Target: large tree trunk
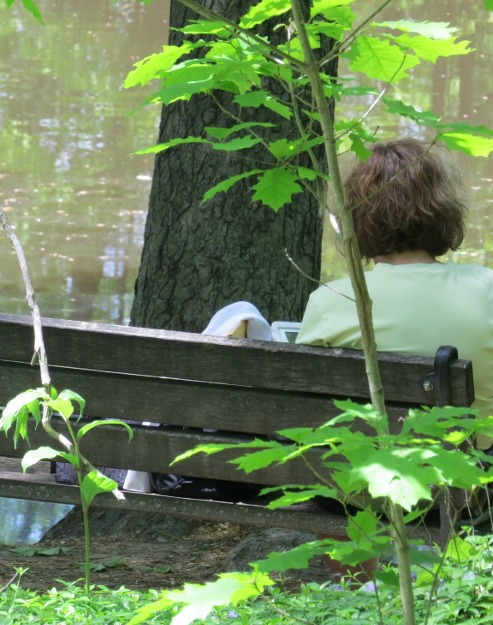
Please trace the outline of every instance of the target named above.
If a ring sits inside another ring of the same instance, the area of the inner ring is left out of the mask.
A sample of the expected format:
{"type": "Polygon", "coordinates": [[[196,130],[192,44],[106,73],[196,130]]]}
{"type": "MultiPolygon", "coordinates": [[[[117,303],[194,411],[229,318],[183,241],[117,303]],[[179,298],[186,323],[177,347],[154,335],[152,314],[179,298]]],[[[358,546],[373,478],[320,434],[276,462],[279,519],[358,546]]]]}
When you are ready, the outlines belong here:
{"type": "MultiPolygon", "coordinates": [[[[246,182],[238,184],[201,206],[202,195],[211,187],[226,178],[257,166],[265,160],[265,150],[262,155],[254,149],[235,154],[214,151],[198,143],[166,151],[156,156],[143,249],[131,315],[132,325],[200,332],[217,309],[234,301],[247,300],[257,305],[269,320],[300,320],[310,293],[316,285],[297,270],[286,257],[285,249],[307,275],[318,279],[320,272],[322,218],[316,199],[308,192],[294,196],[294,202],[276,213],[271,209],[251,201],[251,193],[246,182]]],[[[164,142],[173,137],[203,136],[205,126],[231,125],[231,121],[206,96],[194,96],[190,103],[177,103],[163,108],[158,142],[164,142]]],[[[202,4],[231,19],[243,14],[250,3],[243,0],[208,0],[202,4]]],[[[276,128],[268,131],[270,137],[293,136],[292,123],[266,112],[257,110],[252,113],[256,120],[275,122],[276,128]]],[[[194,16],[176,0],[172,3],[171,26],[178,27],[194,16]]],[[[176,43],[181,35],[172,32],[170,43],[176,43]]]]}

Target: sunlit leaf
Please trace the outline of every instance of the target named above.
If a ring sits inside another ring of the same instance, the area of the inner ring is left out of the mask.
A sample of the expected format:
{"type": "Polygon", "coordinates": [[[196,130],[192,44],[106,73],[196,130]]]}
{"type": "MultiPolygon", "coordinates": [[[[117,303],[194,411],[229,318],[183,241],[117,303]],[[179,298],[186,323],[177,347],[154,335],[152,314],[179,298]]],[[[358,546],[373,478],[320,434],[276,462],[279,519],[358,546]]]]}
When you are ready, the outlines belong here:
{"type": "Polygon", "coordinates": [[[253,197],[253,201],[259,201],[277,211],[283,206],[291,201],[293,195],[302,191],[301,187],[297,180],[296,176],[290,171],[284,168],[279,167],[267,171],[260,176],[258,182],[252,187],[256,191],[253,197]]]}
{"type": "Polygon", "coordinates": [[[77,439],[81,439],[88,432],[95,428],[102,426],[111,425],[115,425],[123,427],[126,429],[130,440],[133,438],[133,432],[130,426],[125,421],[118,419],[103,419],[101,420],[94,420],[80,428],[77,434],[77,439]]]}
{"type": "Polygon", "coordinates": [[[387,97],[382,98],[382,100],[386,105],[389,112],[393,114],[397,114],[411,119],[417,122],[417,123],[429,126],[434,127],[439,123],[440,117],[431,111],[418,111],[414,106],[405,104],[401,101],[387,97]]]}
{"type": "Polygon", "coordinates": [[[219,37],[228,37],[231,33],[230,29],[222,22],[209,20],[196,20],[190,22],[178,30],[183,33],[188,35],[203,34],[215,35],[219,37]]]}
{"type": "Polygon", "coordinates": [[[255,169],[243,173],[238,175],[233,176],[219,183],[213,187],[208,190],[204,195],[202,201],[203,203],[211,199],[219,193],[228,191],[232,186],[241,180],[252,176],[262,172],[262,170],[255,169]]]}
{"type": "Polygon", "coordinates": [[[372,24],[375,26],[386,27],[395,30],[400,30],[406,32],[416,33],[432,39],[449,39],[459,30],[455,27],[453,27],[447,22],[414,21],[412,20],[399,20],[397,21],[386,21],[372,24]]]}
{"type": "Polygon", "coordinates": [[[182,590],[168,590],[163,593],[160,599],[139,609],[138,613],[127,625],[136,625],[153,616],[156,612],[170,607],[174,605],[184,605],[181,609],[172,619],[170,625],[188,625],[197,619],[205,619],[212,608],[231,604],[234,605],[243,600],[258,596],[268,587],[274,583],[269,576],[256,571],[251,573],[229,573],[221,574],[217,580],[203,585],[191,584],[186,584],[182,590]]]}
{"type": "Polygon", "coordinates": [[[460,151],[471,156],[480,157],[488,157],[493,151],[493,138],[486,137],[469,134],[465,132],[445,132],[440,135],[440,139],[451,149],[460,151]]]}
{"type": "Polygon", "coordinates": [[[405,49],[412,50],[420,59],[434,63],[441,57],[447,57],[459,55],[467,55],[473,51],[469,46],[470,42],[466,40],[457,42],[455,38],[440,40],[419,36],[402,35],[398,37],[388,37],[393,41],[405,49]]]}
{"type": "Polygon", "coordinates": [[[245,135],[245,136],[237,138],[227,142],[211,143],[213,150],[230,152],[244,149],[248,149],[260,143],[263,139],[255,137],[251,135],[245,135]]]}
{"type": "Polygon", "coordinates": [[[283,103],[266,92],[261,90],[257,90],[253,91],[248,91],[247,93],[236,95],[234,101],[242,107],[250,107],[257,108],[261,106],[264,106],[286,119],[291,119],[292,115],[292,111],[290,107],[283,103]]]}
{"type": "Polygon", "coordinates": [[[86,402],[84,398],[77,393],[69,389],[65,389],[60,392],[59,397],[60,399],[67,400],[73,403],[77,403],[79,406],[79,413],[81,417],[85,407],[86,402]]]}
{"type": "Polygon", "coordinates": [[[336,41],[340,41],[343,37],[344,34],[347,29],[345,25],[336,22],[320,21],[316,21],[306,26],[307,30],[312,36],[321,34],[332,39],[336,41]]]}
{"type": "Polygon", "coordinates": [[[397,45],[393,45],[388,41],[369,36],[359,36],[349,51],[343,55],[350,60],[350,67],[352,71],[360,72],[373,79],[381,80],[391,83],[395,83],[408,76],[408,70],[420,63],[419,59],[415,56],[404,53],[397,45]]]}
{"type": "Polygon", "coordinates": [[[74,407],[72,403],[69,399],[63,399],[60,393],[57,399],[47,401],[46,404],[48,406],[54,411],[59,413],[67,421],[72,415],[74,411],[74,407]]]}
{"type": "Polygon", "coordinates": [[[58,450],[45,446],[44,446],[37,449],[27,451],[22,460],[21,465],[24,472],[30,467],[43,460],[52,460],[59,457],[64,459],[77,467],[77,457],[67,452],[58,450]]]}
{"type": "Polygon", "coordinates": [[[212,143],[204,138],[198,137],[194,137],[190,136],[183,138],[175,138],[167,142],[159,144],[134,152],[134,154],[139,154],[158,153],[180,145],[194,143],[212,143]]]}
{"type": "Polygon", "coordinates": [[[355,0],[314,0],[310,10],[310,15],[312,18],[318,15],[323,15],[327,20],[334,19],[333,13],[333,9],[340,6],[352,4],[355,0]]]}
{"type": "Polygon", "coordinates": [[[117,482],[106,476],[95,469],[84,476],[81,486],[81,494],[88,507],[96,495],[105,492],[111,492],[117,488],[118,486],[117,482]]]}
{"type": "Polygon", "coordinates": [[[493,0],[484,0],[484,5],[486,10],[488,10],[493,11],[493,0]]]}
{"type": "Polygon", "coordinates": [[[172,82],[168,80],[164,87],[158,90],[155,95],[165,105],[172,103],[179,100],[183,100],[188,101],[195,94],[207,92],[211,90],[214,85],[214,78],[208,67],[204,67],[202,73],[202,78],[196,77],[190,77],[190,81],[188,81],[188,72],[184,72],[181,82],[172,82]]]}
{"type": "Polygon", "coordinates": [[[430,483],[449,485],[470,490],[475,486],[481,485],[485,473],[483,468],[477,465],[475,458],[468,455],[459,450],[450,450],[445,448],[440,445],[433,445],[433,454],[428,457],[427,462],[438,472],[438,480],[430,483]]]}
{"type": "Polygon", "coordinates": [[[458,536],[455,536],[447,543],[445,556],[457,563],[467,563],[477,554],[478,550],[477,546],[466,541],[458,536]]]}
{"type": "Polygon", "coordinates": [[[176,61],[196,47],[192,42],[184,41],[181,46],[163,46],[163,52],[151,55],[141,60],[134,64],[135,69],[129,72],[123,84],[124,88],[129,88],[140,85],[141,86],[145,85],[151,81],[158,78],[162,79],[164,72],[174,65],[176,61]]]}
{"type": "Polygon", "coordinates": [[[290,451],[296,451],[297,447],[283,445],[279,445],[278,447],[255,452],[250,452],[247,454],[234,459],[229,462],[236,465],[247,474],[257,470],[267,467],[274,463],[277,463],[286,459],[286,457],[290,451]]]}
{"type": "Polygon", "coordinates": [[[364,480],[368,485],[368,489],[372,497],[376,498],[383,497],[389,498],[394,503],[409,511],[421,500],[431,500],[432,496],[429,484],[436,484],[440,476],[434,468],[426,466],[421,466],[414,460],[400,450],[392,449],[380,449],[376,450],[368,450],[364,453],[350,452],[345,453],[353,466],[349,476],[350,483],[354,480],[364,480]]]}
{"type": "Polygon", "coordinates": [[[29,390],[21,393],[9,401],[3,410],[2,415],[1,423],[4,430],[8,431],[13,421],[18,413],[22,408],[27,407],[37,400],[48,398],[48,397],[43,389],[35,389],[33,390],[29,390]]]}
{"type": "Polygon", "coordinates": [[[330,420],[329,423],[336,424],[342,421],[350,421],[358,417],[374,427],[379,433],[388,432],[389,424],[387,415],[381,414],[370,404],[359,404],[351,400],[334,400],[334,404],[338,409],[342,411],[342,414],[335,417],[330,420]]]}
{"type": "Polygon", "coordinates": [[[287,12],[291,8],[291,4],[290,0],[259,0],[261,1],[251,7],[249,11],[243,16],[240,22],[240,26],[247,29],[251,28],[273,17],[281,15],[287,12]]]}
{"type": "Polygon", "coordinates": [[[238,446],[233,444],[214,444],[210,444],[198,445],[191,449],[177,456],[171,463],[172,464],[189,458],[200,453],[205,453],[206,455],[210,455],[229,449],[234,448],[238,448],[238,446]]]}
{"type": "Polygon", "coordinates": [[[256,128],[271,128],[275,126],[275,124],[266,122],[243,122],[245,123],[240,123],[228,128],[220,127],[205,127],[204,130],[209,134],[216,139],[221,141],[225,139],[236,132],[244,130],[248,130],[256,128]]]}

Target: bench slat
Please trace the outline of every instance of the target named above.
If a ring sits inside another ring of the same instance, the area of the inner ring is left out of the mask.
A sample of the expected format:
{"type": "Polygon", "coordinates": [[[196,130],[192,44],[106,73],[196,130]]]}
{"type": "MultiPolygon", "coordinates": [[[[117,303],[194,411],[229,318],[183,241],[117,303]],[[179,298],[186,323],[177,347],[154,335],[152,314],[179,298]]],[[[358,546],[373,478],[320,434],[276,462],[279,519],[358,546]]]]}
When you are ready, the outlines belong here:
{"type": "MultiPolygon", "coordinates": [[[[175,465],[170,465],[174,458],[197,445],[208,444],[239,443],[248,439],[237,436],[205,433],[195,430],[185,430],[174,428],[134,427],[134,437],[130,442],[126,432],[122,427],[108,425],[91,431],[81,442],[81,449],[95,466],[106,466],[162,473],[173,473],[213,479],[268,485],[275,485],[292,483],[301,484],[309,484],[318,481],[302,460],[298,459],[288,463],[249,473],[237,470],[235,465],[228,464],[228,460],[239,456],[245,452],[229,450],[214,456],[199,454],[175,465]]],[[[40,429],[35,429],[30,435],[30,445],[20,440],[15,450],[11,442],[3,436],[0,437],[0,456],[21,458],[29,449],[47,445],[55,448],[57,444],[40,429]]],[[[318,463],[319,454],[314,451],[308,457],[321,474],[327,473],[318,463]]],[[[63,433],[63,428],[54,424],[54,428],[63,433]]]]}
{"type": "MultiPolygon", "coordinates": [[[[323,424],[331,417],[339,413],[333,404],[333,397],[320,394],[288,392],[182,381],[67,369],[52,367],[51,372],[53,381],[58,389],[71,388],[87,399],[86,415],[97,418],[112,417],[138,421],[149,421],[172,425],[186,425],[197,428],[211,428],[230,431],[269,435],[281,429],[300,426],[315,427],[323,424]]],[[[6,402],[24,390],[39,386],[37,369],[28,365],[0,361],[0,401],[6,402]]],[[[395,419],[407,412],[396,408],[389,411],[395,419]]]]}
{"type": "MultiPolygon", "coordinates": [[[[291,390],[365,398],[369,395],[363,356],[359,350],[347,350],[205,336],[193,334],[91,323],[43,319],[44,335],[50,365],[71,367],[90,366],[98,370],[121,371],[124,366],[127,373],[283,390],[291,390]]],[[[433,358],[427,357],[383,353],[379,356],[383,383],[388,401],[398,401],[403,397],[414,403],[433,403],[433,393],[424,391],[422,384],[424,377],[433,370],[433,358]],[[395,370],[396,362],[400,362],[398,376],[395,370]]],[[[30,317],[1,314],[0,319],[0,359],[30,362],[32,357],[32,330],[30,317]]],[[[452,400],[455,405],[470,405],[473,395],[470,363],[458,360],[452,367],[452,400]]]]}
{"type": "MultiPolygon", "coordinates": [[[[305,509],[295,509],[269,510],[257,505],[191,499],[161,495],[136,493],[125,491],[125,500],[121,501],[109,493],[100,494],[94,500],[92,505],[105,509],[138,511],[144,513],[155,513],[222,522],[233,522],[263,527],[278,527],[308,532],[325,531],[333,525],[335,531],[342,532],[346,520],[338,515],[331,515],[325,512],[315,512],[305,509]]],[[[19,474],[0,473],[0,497],[7,497],[77,505],[80,504],[78,487],[55,483],[53,476],[41,476],[37,474],[28,474],[20,478],[19,474]]]]}

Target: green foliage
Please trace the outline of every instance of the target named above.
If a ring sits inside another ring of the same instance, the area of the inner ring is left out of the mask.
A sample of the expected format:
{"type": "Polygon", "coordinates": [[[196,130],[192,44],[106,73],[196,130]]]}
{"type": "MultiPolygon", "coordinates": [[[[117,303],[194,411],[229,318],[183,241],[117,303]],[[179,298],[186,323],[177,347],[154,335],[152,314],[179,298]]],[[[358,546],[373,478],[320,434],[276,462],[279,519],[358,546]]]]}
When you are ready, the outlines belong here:
{"type": "Polygon", "coordinates": [[[83,416],[85,401],[81,396],[73,391],[66,389],[58,393],[53,386],[47,388],[40,388],[23,392],[8,402],[0,419],[0,428],[7,434],[14,425],[14,445],[20,439],[28,440],[30,416],[37,426],[41,423],[49,435],[58,439],[59,449],[45,446],[26,452],[22,460],[22,467],[24,471],[42,460],[52,460],[60,458],[73,465],[76,471],[79,485],[84,522],[86,553],[86,580],[85,587],[88,592],[90,585],[90,558],[88,516],[89,507],[97,493],[112,492],[120,499],[124,496],[119,492],[117,483],[92,467],[80,452],[79,443],[82,438],[97,427],[110,424],[125,427],[130,439],[133,435],[131,428],[123,421],[116,419],[90,421],[76,431],[72,426],[72,422],[76,407],[78,408],[77,421],[83,416]],[[68,439],[53,430],[50,421],[54,411],[61,417],[66,426],[68,439]]]}
{"type": "Polygon", "coordinates": [[[194,584],[186,584],[182,590],[165,591],[159,600],[143,607],[138,610],[138,615],[133,618],[128,625],[137,625],[159,610],[168,609],[177,604],[185,605],[172,619],[170,625],[188,625],[197,619],[204,619],[214,607],[229,604],[234,605],[249,598],[258,596],[274,582],[266,575],[255,571],[251,573],[235,573],[221,574],[216,581],[202,585],[194,584]]]}
{"type": "MultiPolygon", "coordinates": [[[[232,125],[222,129],[215,128],[212,141],[207,136],[178,138],[144,150],[139,153],[157,152],[193,142],[206,144],[211,149],[233,151],[264,147],[263,167],[218,183],[204,195],[204,202],[229,189],[240,180],[251,179],[252,201],[264,203],[277,211],[305,188],[317,193],[320,183],[326,180],[321,165],[315,165],[312,149],[321,142],[318,113],[310,107],[306,93],[307,79],[306,61],[303,57],[299,35],[292,25],[292,8],[290,0],[263,0],[252,5],[236,26],[205,11],[207,18],[191,22],[182,29],[185,38],[181,46],[165,46],[163,51],[137,62],[124,83],[126,88],[158,81],[158,87],[151,101],[166,105],[179,100],[190,100],[198,93],[210,95],[213,102],[221,91],[230,97],[230,103],[222,97],[221,108],[231,116],[232,125]],[[244,112],[263,107],[269,109],[281,118],[293,120],[293,136],[273,142],[262,139],[261,128],[241,122],[244,112]],[[278,21],[277,34],[285,32],[285,39],[276,46],[266,37],[257,37],[255,29],[272,17],[278,21]],[[299,167],[298,158],[303,152],[310,156],[313,167],[299,167]],[[233,131],[237,135],[229,142],[224,141],[233,131]]],[[[334,52],[348,59],[350,69],[357,78],[341,76],[336,82],[325,70],[329,55],[318,63],[327,98],[338,101],[339,110],[336,140],[338,152],[350,150],[363,160],[369,155],[365,142],[377,140],[364,115],[361,119],[344,120],[343,100],[349,96],[365,96],[376,92],[374,87],[362,84],[360,79],[394,84],[408,78],[411,70],[426,62],[435,62],[440,58],[471,53],[469,42],[457,39],[457,29],[444,22],[420,22],[409,20],[370,22],[354,33],[352,0],[314,0],[305,29],[312,49],[318,50],[323,39],[330,37],[336,42],[334,52]]],[[[471,155],[487,157],[493,150],[493,137],[489,129],[463,124],[441,124],[439,117],[430,112],[419,112],[409,105],[387,95],[384,102],[390,112],[413,120],[417,125],[430,127],[449,148],[471,155]]],[[[188,2],[201,14],[201,5],[188,2]]]]}
{"type": "MultiPolygon", "coordinates": [[[[352,566],[386,553],[391,539],[388,526],[381,522],[381,512],[385,511],[389,502],[409,512],[405,521],[411,522],[424,515],[431,507],[439,490],[452,486],[472,492],[493,481],[492,459],[481,452],[470,448],[464,450],[464,444],[480,433],[492,436],[493,430],[493,417],[477,419],[474,410],[445,407],[409,411],[407,418],[401,420],[401,431],[390,435],[388,417],[379,413],[370,405],[362,406],[347,400],[335,402],[341,413],[319,428],[301,427],[279,431],[285,442],[256,440],[240,445],[202,445],[183,454],[178,460],[200,453],[210,454],[233,448],[246,449],[247,453],[231,461],[243,470],[249,472],[305,456],[321,482],[307,486],[289,485],[265,489],[263,494],[282,493],[268,505],[273,509],[306,501],[315,497],[326,497],[340,501],[344,505],[350,503],[364,509],[348,515],[347,541],[328,539],[311,542],[282,553],[272,553],[264,560],[255,563],[256,570],[267,573],[306,567],[313,556],[324,554],[346,565],[352,566]],[[357,431],[361,421],[374,432],[357,431]],[[315,467],[310,453],[317,451],[319,463],[315,467]]],[[[420,570],[419,584],[428,579],[428,591],[443,561],[430,551],[421,551],[419,544],[411,545],[411,563],[420,570]]],[[[456,539],[450,545],[445,555],[457,562],[468,562],[477,551],[472,542],[456,539]]],[[[396,573],[385,571],[376,575],[380,582],[395,585],[396,573]]]]}
{"type": "MultiPolygon", "coordinates": [[[[31,13],[34,18],[44,25],[42,18],[42,15],[39,9],[34,0],[21,0],[24,7],[31,13]]],[[[5,0],[6,7],[10,7],[14,4],[15,0],[5,0]]]]}
{"type": "MultiPolygon", "coordinates": [[[[122,587],[114,591],[100,585],[93,587],[89,596],[76,584],[59,582],[57,587],[42,593],[25,589],[17,583],[12,584],[0,594],[0,621],[5,625],[28,623],[43,625],[76,625],[89,622],[93,625],[114,625],[129,624],[138,612],[137,622],[154,623],[168,623],[177,616],[180,605],[188,605],[189,609],[185,622],[201,609],[200,604],[205,593],[209,605],[213,596],[219,597],[209,615],[198,621],[208,625],[290,625],[301,622],[323,625],[338,625],[342,623],[401,625],[395,567],[387,563],[379,574],[378,591],[379,615],[376,596],[365,587],[346,589],[344,582],[337,587],[312,583],[303,585],[298,592],[288,592],[267,582],[260,601],[257,591],[243,598],[237,597],[234,604],[230,602],[225,589],[231,582],[225,584],[221,578],[217,582],[221,594],[215,595],[214,583],[201,586],[189,585],[182,591],[137,591],[122,587]],[[161,612],[147,610],[144,618],[141,611],[142,606],[153,605],[165,599],[169,592],[184,601],[174,605],[169,604],[161,612]]],[[[439,593],[435,597],[433,609],[428,619],[429,625],[490,625],[493,606],[493,578],[492,537],[467,536],[463,541],[458,539],[448,548],[442,563],[442,554],[427,554],[428,564],[415,564],[416,576],[415,586],[417,623],[425,623],[430,595],[430,581],[441,561],[439,593]]],[[[244,574],[230,574],[241,578],[244,574]]]]}
{"type": "MultiPolygon", "coordinates": [[[[57,586],[43,593],[24,589],[15,582],[0,594],[0,622],[4,625],[32,624],[37,625],[78,625],[90,623],[94,625],[120,625],[128,623],[141,603],[156,600],[158,593],[154,590],[143,592],[122,587],[114,591],[102,585],[94,586],[89,597],[81,587],[75,584],[60,582],[57,586]]],[[[145,624],[163,623],[162,614],[149,617],[145,624]]]]}

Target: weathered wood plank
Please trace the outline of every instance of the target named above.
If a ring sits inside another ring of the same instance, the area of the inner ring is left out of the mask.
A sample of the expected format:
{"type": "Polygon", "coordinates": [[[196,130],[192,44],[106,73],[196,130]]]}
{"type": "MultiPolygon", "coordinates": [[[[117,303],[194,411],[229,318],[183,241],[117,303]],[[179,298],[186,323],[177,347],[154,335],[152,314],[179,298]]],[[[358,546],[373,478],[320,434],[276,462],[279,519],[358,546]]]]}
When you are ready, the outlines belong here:
{"type": "MultiPolygon", "coordinates": [[[[222,522],[233,522],[262,527],[278,527],[310,532],[327,530],[331,525],[342,533],[346,522],[345,518],[338,515],[331,515],[325,512],[316,512],[301,508],[297,509],[293,508],[272,511],[258,505],[190,499],[151,494],[133,493],[125,490],[125,500],[120,501],[108,493],[98,495],[93,501],[92,506],[117,510],[132,510],[144,513],[157,513],[222,522]]],[[[78,487],[58,484],[49,476],[27,475],[20,479],[18,474],[0,473],[0,497],[8,497],[24,499],[48,501],[76,505],[80,504],[78,487]]]]}
{"type": "MultiPolygon", "coordinates": [[[[75,390],[87,400],[86,415],[99,418],[111,417],[140,421],[149,421],[173,425],[186,425],[197,428],[213,428],[221,430],[269,435],[279,430],[302,425],[312,427],[321,425],[339,412],[333,404],[334,397],[310,393],[301,393],[213,384],[140,376],[134,376],[52,367],[51,372],[53,385],[58,389],[69,388],[75,390]]],[[[0,405],[4,405],[22,391],[39,386],[38,371],[29,365],[0,361],[0,405]]],[[[390,412],[394,421],[402,416],[402,410],[395,409],[390,412]]]]}
{"type": "MultiPolygon", "coordinates": [[[[210,443],[233,443],[251,440],[251,437],[242,437],[225,434],[204,433],[196,430],[135,426],[133,439],[129,441],[126,431],[120,427],[108,425],[91,431],[81,442],[81,449],[94,465],[98,465],[165,473],[176,473],[198,477],[268,485],[280,485],[289,483],[308,484],[318,481],[300,458],[284,465],[274,466],[248,474],[236,469],[236,465],[228,464],[228,460],[242,455],[242,451],[229,450],[214,456],[199,454],[175,465],[171,464],[177,456],[198,445],[210,443]]],[[[30,433],[30,445],[20,440],[16,448],[4,437],[0,436],[0,456],[21,458],[28,449],[46,445],[55,446],[54,442],[39,428],[30,433]]],[[[309,458],[320,474],[328,474],[318,461],[319,456],[318,452],[312,452],[309,458]]],[[[54,424],[56,430],[62,432],[62,427],[54,424]]]]}
{"type": "MultiPolygon", "coordinates": [[[[365,398],[369,397],[363,357],[359,351],[291,345],[278,343],[213,337],[192,334],[91,323],[43,319],[44,333],[49,359],[52,365],[75,367],[83,366],[108,371],[120,371],[123,365],[128,373],[284,390],[293,390],[365,398]]],[[[433,368],[433,358],[385,353],[380,355],[381,373],[388,401],[397,401],[403,396],[416,403],[433,403],[433,392],[427,393],[423,388],[423,379],[433,368]],[[395,362],[401,363],[396,377],[395,362]]],[[[32,330],[29,317],[1,314],[0,319],[0,358],[30,363],[32,355],[32,330]]],[[[452,366],[453,404],[466,405],[471,404],[472,376],[463,373],[471,364],[460,360],[452,366]]]]}

